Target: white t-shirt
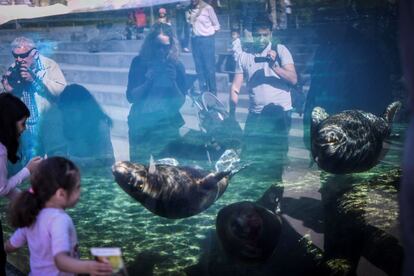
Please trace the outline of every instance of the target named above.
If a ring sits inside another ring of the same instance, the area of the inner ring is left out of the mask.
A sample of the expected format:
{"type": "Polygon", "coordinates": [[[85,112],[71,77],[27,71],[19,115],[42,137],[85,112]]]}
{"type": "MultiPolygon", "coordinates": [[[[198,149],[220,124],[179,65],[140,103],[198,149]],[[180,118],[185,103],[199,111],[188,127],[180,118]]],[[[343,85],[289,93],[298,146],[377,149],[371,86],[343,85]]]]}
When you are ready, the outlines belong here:
{"type": "Polygon", "coordinates": [[[10,239],[12,246],[19,248],[28,243],[30,254],[30,266],[31,270],[30,275],[35,276],[43,276],[45,275],[52,276],[75,275],[71,273],[60,272],[56,266],[53,257],[62,252],[68,252],[71,257],[78,258],[77,234],[72,220],[68,214],[62,209],[50,208],[45,208],[40,211],[35,223],[29,227],[20,228],[16,230],[10,239]]]}
{"type": "MultiPolygon", "coordinates": [[[[250,98],[249,112],[257,114],[260,114],[264,106],[273,103],[282,106],[285,111],[288,111],[292,109],[292,105],[290,91],[273,86],[264,81],[272,77],[279,79],[281,79],[270,67],[268,63],[266,62],[257,63],[254,61],[255,57],[265,57],[272,48],[270,42],[267,46],[261,53],[255,54],[244,52],[242,49],[241,43],[239,39],[233,41],[232,46],[236,63],[236,73],[242,73],[244,70],[247,74],[249,79],[248,83],[250,83],[253,77],[262,71],[264,74],[256,79],[261,79],[263,83],[259,83],[253,87],[249,87],[249,100],[250,98]]],[[[281,62],[280,66],[283,66],[287,64],[294,64],[292,56],[289,50],[283,44],[277,44],[277,53],[281,62]]]]}

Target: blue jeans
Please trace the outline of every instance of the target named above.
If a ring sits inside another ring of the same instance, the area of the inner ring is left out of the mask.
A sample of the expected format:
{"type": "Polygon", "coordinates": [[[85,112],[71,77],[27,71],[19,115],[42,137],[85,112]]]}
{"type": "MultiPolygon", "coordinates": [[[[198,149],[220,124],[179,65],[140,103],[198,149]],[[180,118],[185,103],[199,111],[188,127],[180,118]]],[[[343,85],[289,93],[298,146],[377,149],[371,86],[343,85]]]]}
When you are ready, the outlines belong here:
{"type": "Polygon", "coordinates": [[[217,91],[216,85],[215,66],[215,35],[209,36],[196,36],[192,37],[192,52],[195,65],[196,72],[198,77],[201,92],[210,92],[216,95],[217,91]]]}

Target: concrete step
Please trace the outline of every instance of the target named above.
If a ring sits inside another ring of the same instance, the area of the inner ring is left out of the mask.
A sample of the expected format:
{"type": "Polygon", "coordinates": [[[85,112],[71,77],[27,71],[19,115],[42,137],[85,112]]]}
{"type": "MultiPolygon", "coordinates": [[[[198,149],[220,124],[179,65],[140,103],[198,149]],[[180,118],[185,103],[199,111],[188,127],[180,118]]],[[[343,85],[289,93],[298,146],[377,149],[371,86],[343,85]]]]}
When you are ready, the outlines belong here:
{"type": "Polygon", "coordinates": [[[91,66],[105,67],[120,68],[129,68],[133,58],[137,55],[137,52],[105,52],[93,53],[81,51],[57,51],[50,57],[60,64],[62,63],[67,64],[71,64],[91,66]]]}
{"type": "Polygon", "coordinates": [[[76,42],[68,41],[62,42],[58,44],[58,51],[73,51],[88,52],[92,50],[103,52],[133,52],[138,53],[142,45],[143,40],[102,40],[104,41],[96,40],[85,42],[76,42]]]}
{"type": "MultiPolygon", "coordinates": [[[[103,52],[93,53],[82,51],[59,51],[61,50],[46,54],[50,57],[60,64],[61,63],[91,66],[114,67],[125,67],[129,68],[132,60],[137,54],[136,52],[103,52]]],[[[303,53],[292,53],[295,63],[297,72],[309,72],[313,65],[313,57],[311,54],[303,53]]],[[[193,57],[191,53],[183,53],[178,56],[187,70],[194,70],[195,68],[193,57]]],[[[12,56],[9,53],[0,55],[0,57],[12,63],[12,56]]],[[[219,63],[220,58],[232,58],[231,53],[229,53],[226,57],[217,55],[216,59],[219,63]]],[[[226,63],[226,59],[222,59],[221,62],[226,63]]]]}
{"type": "MultiPolygon", "coordinates": [[[[129,110],[130,104],[126,98],[126,86],[118,85],[106,85],[100,84],[82,83],[81,85],[85,86],[94,96],[98,102],[102,105],[128,108],[129,110]]],[[[239,99],[238,107],[237,111],[240,113],[247,113],[247,110],[249,102],[248,95],[246,94],[240,94],[239,99]]],[[[218,99],[228,108],[228,104],[229,96],[228,92],[223,92],[218,94],[218,99]]],[[[187,112],[185,106],[194,106],[189,96],[186,97],[190,104],[184,106],[183,112],[187,112]]]]}
{"type": "MultiPolygon", "coordinates": [[[[83,83],[117,85],[127,85],[129,68],[125,67],[121,68],[108,67],[96,66],[74,65],[72,64],[60,63],[60,66],[63,71],[68,82],[77,83],[83,83]]],[[[222,73],[217,73],[216,75],[217,87],[218,91],[228,91],[229,87],[229,79],[228,74],[222,73]]],[[[195,72],[191,70],[186,70],[186,73],[190,75],[195,75],[195,72]]]]}

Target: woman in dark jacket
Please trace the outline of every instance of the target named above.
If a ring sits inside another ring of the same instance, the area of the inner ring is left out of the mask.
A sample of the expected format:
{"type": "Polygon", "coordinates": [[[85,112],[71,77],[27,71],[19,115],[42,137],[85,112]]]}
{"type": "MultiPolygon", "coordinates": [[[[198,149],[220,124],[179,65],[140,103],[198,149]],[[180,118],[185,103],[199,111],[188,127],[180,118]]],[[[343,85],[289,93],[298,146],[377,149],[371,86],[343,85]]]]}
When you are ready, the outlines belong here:
{"type": "Polygon", "coordinates": [[[183,65],[178,59],[177,44],[170,25],[162,23],[156,23],[152,29],[145,39],[139,55],[133,59],[130,67],[126,94],[128,101],[132,104],[128,118],[130,154],[130,160],[134,162],[148,162],[150,154],[157,158],[168,157],[158,155],[169,142],[179,138],[179,128],[185,123],[179,111],[185,100],[185,70],[183,65]]]}

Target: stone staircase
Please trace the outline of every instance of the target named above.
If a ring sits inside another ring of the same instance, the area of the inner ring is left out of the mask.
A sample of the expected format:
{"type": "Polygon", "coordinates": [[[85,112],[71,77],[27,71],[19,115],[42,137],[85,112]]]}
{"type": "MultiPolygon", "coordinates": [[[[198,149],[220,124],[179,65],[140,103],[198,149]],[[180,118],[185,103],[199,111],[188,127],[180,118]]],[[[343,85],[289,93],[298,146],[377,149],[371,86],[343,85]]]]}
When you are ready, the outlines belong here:
{"type": "MultiPolygon", "coordinates": [[[[125,150],[128,132],[126,121],[130,106],[125,96],[129,67],[133,57],[137,55],[142,44],[143,40],[113,40],[107,32],[122,32],[124,25],[114,25],[102,36],[102,30],[97,30],[90,26],[61,27],[42,29],[0,30],[1,41],[8,42],[18,35],[24,35],[35,38],[42,53],[57,61],[64,73],[68,83],[79,83],[89,89],[114,122],[112,134],[113,139],[121,143],[116,155],[119,159],[126,159],[125,150]],[[87,41],[71,41],[72,33],[87,33],[87,41]]],[[[277,32],[277,37],[291,50],[305,94],[310,85],[310,69],[313,63],[313,56],[317,46],[317,37],[314,30],[308,29],[294,29],[277,32]]],[[[187,98],[186,103],[181,110],[185,118],[186,124],[182,129],[184,133],[190,129],[198,129],[197,109],[192,103],[191,99],[187,98]]],[[[216,35],[216,55],[230,55],[231,36],[229,30],[223,29],[216,35]]],[[[218,98],[228,107],[228,96],[230,84],[228,72],[220,72],[216,74],[218,93],[218,98]]],[[[236,116],[242,127],[247,116],[248,96],[243,87],[241,94],[236,116]]],[[[191,53],[181,53],[180,60],[184,63],[187,74],[195,75],[194,63],[191,53]]],[[[1,66],[6,67],[12,60],[7,44],[3,43],[0,49],[1,66]]],[[[291,135],[301,137],[301,118],[295,113],[293,119],[293,126],[291,135]]],[[[304,153],[300,152],[295,155],[304,157],[304,153]]]]}

